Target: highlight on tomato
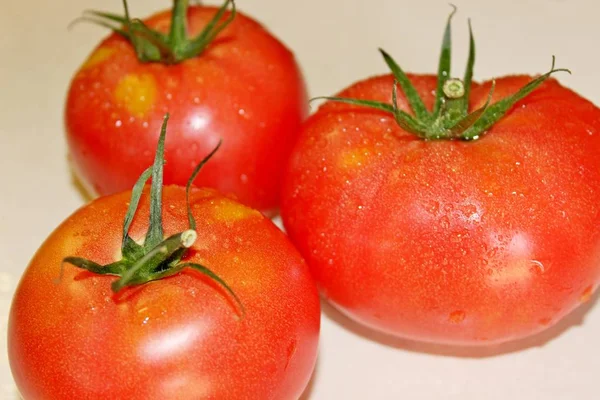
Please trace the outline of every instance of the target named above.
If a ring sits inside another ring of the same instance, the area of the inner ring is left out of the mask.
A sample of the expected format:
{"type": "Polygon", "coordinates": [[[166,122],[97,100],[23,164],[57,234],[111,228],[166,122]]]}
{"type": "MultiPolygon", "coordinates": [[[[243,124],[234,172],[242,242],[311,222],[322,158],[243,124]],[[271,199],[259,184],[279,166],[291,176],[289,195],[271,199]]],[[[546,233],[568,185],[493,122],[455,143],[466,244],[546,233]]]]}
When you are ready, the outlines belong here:
{"type": "Polygon", "coordinates": [[[552,68],[542,76],[509,75],[482,82],[473,81],[475,46],[472,31],[467,69],[462,80],[451,74],[450,16],[446,27],[437,75],[406,74],[387,52],[380,50],[392,73],[356,82],[325,103],[306,122],[291,157],[282,195],[282,218],[288,233],[307,261],[325,298],[349,317],[376,330],[420,341],[467,345],[484,345],[522,338],[547,329],[591,297],[600,279],[600,109],[549,76],[564,70],[552,68]]]}
{"type": "Polygon", "coordinates": [[[63,222],[40,247],[22,276],[11,306],[8,329],[9,361],[17,386],[24,399],[200,399],[292,399],[300,396],[308,382],[315,364],[320,324],[320,310],[317,289],[301,256],[282,232],[259,212],[211,189],[192,188],[195,177],[217,148],[195,168],[186,186],[163,186],[163,170],[167,119],[165,117],[153,166],[143,172],[131,191],[102,197],[82,207],[63,222]],[[150,187],[144,185],[150,177],[153,181],[150,187]]]}
{"type": "Polygon", "coordinates": [[[217,188],[222,192],[235,194],[241,202],[262,211],[271,211],[278,208],[283,169],[307,112],[307,94],[301,72],[292,52],[280,41],[255,20],[237,11],[233,0],[226,0],[220,8],[190,4],[188,0],[174,0],[172,11],[163,11],[143,20],[130,17],[127,1],[123,1],[125,10],[124,15],[88,10],[80,20],[90,21],[114,31],[98,45],[72,78],[65,106],[65,123],[70,157],[74,172],[92,195],[106,195],[128,190],[152,159],[163,115],[170,111],[170,138],[164,152],[169,162],[164,171],[164,183],[184,185],[201,155],[206,154],[223,138],[223,146],[198,179],[197,185],[217,188]]]}

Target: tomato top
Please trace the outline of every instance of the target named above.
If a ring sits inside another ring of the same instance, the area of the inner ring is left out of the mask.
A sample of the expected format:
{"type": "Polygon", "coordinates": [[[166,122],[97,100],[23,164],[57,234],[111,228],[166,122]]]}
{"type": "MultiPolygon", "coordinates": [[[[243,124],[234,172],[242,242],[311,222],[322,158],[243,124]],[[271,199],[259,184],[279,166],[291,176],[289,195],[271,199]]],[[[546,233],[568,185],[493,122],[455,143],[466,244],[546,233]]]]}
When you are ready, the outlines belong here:
{"type": "Polygon", "coordinates": [[[291,239],[305,257],[325,298],[350,317],[372,328],[406,338],[424,341],[469,345],[488,345],[529,336],[551,326],[580,304],[589,300],[600,279],[600,109],[551,78],[540,79],[527,76],[505,76],[496,80],[462,85],[466,93],[457,99],[468,102],[466,116],[501,103],[503,98],[518,100],[476,138],[444,136],[453,130],[440,124],[442,137],[423,137],[405,124],[405,114],[417,121],[416,100],[405,89],[396,94],[392,87],[406,77],[404,85],[422,100],[424,119],[451,103],[450,117],[455,105],[466,106],[445,92],[438,75],[406,75],[394,67],[395,73],[366,79],[349,86],[323,105],[306,122],[291,157],[282,196],[281,216],[291,239]],[[538,85],[532,92],[530,81],[538,85]]]}
{"type": "Polygon", "coordinates": [[[10,358],[14,376],[23,397],[62,399],[78,398],[161,399],[166,397],[189,398],[297,398],[307,383],[315,361],[319,326],[319,304],[316,288],[302,259],[283,233],[260,213],[210,189],[191,189],[191,182],[216,149],[197,165],[185,188],[176,186],[167,187],[163,196],[163,166],[167,116],[163,125],[153,166],[144,171],[131,191],[101,198],[82,208],[56,229],[34,257],[21,280],[12,305],[9,326],[10,358]],[[152,184],[148,191],[143,185],[151,176],[152,184]]]}
{"type": "MultiPolygon", "coordinates": [[[[96,48],[74,77],[69,90],[65,111],[68,144],[75,172],[94,195],[110,194],[129,189],[146,166],[151,163],[163,114],[170,112],[170,139],[166,147],[165,184],[185,184],[197,160],[212,149],[222,139],[223,145],[199,178],[196,184],[216,188],[225,193],[233,193],[244,203],[262,210],[270,210],[278,207],[279,191],[283,170],[281,166],[286,162],[308,107],[306,89],[298,66],[292,53],[257,22],[242,14],[225,11],[226,3],[222,8],[191,6],[186,11],[185,26],[190,38],[198,37],[214,22],[220,29],[199,55],[175,63],[141,62],[133,45],[123,32],[113,33],[96,48]]],[[[162,33],[169,33],[172,26],[173,12],[164,11],[144,20],[143,25],[162,33]]]]}
{"type": "Polygon", "coordinates": [[[391,103],[367,99],[360,99],[341,97],[322,97],[329,100],[370,107],[384,111],[393,115],[397,123],[402,129],[423,139],[432,140],[446,139],[475,140],[479,138],[519,101],[528,95],[554,72],[571,72],[566,69],[555,69],[555,58],[553,57],[550,71],[530,81],[515,92],[491,104],[495,86],[493,82],[485,103],[470,112],[469,105],[475,57],[475,43],[472,30],[469,23],[470,41],[469,57],[463,80],[451,77],[451,20],[456,11],[456,6],[447,21],[439,62],[434,103],[430,109],[426,106],[419,92],[402,69],[386,51],[379,49],[395,80],[392,86],[392,96],[391,103]],[[400,84],[410,110],[408,112],[399,106],[397,88],[400,84]]]}

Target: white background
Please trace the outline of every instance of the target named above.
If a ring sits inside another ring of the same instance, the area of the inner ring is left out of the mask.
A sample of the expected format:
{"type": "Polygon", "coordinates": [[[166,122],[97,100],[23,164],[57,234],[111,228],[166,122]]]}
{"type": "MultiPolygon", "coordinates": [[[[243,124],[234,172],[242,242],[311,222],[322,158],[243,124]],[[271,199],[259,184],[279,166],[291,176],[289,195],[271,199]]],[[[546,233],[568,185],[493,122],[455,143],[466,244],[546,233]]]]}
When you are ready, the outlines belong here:
{"type": "MultiPolygon", "coordinates": [[[[39,0],[17,1],[0,0],[0,286],[0,399],[17,399],[6,357],[6,324],[10,300],[22,270],[45,237],[84,201],[69,177],[62,117],[64,97],[71,75],[105,33],[101,28],[81,24],[69,32],[66,27],[83,9],[92,8],[121,12],[121,0],[39,0]]],[[[305,398],[312,399],[478,399],[598,399],[600,323],[600,306],[594,306],[598,296],[548,332],[526,341],[489,349],[462,349],[419,344],[374,334],[350,322],[325,305],[323,318],[321,347],[317,370],[305,398]]],[[[302,67],[312,96],[332,94],[357,79],[386,71],[376,47],[386,48],[407,71],[435,72],[444,23],[450,9],[446,0],[238,0],[238,8],[261,21],[294,51],[302,67]]],[[[454,0],[459,9],[454,22],[454,69],[462,75],[467,47],[467,17],[472,18],[478,46],[475,76],[481,79],[512,73],[542,73],[549,68],[552,54],[557,55],[557,66],[572,68],[573,76],[560,75],[560,80],[596,103],[600,103],[599,3],[593,0],[454,0]]],[[[142,16],[170,5],[168,0],[129,0],[133,15],[142,16]]]]}

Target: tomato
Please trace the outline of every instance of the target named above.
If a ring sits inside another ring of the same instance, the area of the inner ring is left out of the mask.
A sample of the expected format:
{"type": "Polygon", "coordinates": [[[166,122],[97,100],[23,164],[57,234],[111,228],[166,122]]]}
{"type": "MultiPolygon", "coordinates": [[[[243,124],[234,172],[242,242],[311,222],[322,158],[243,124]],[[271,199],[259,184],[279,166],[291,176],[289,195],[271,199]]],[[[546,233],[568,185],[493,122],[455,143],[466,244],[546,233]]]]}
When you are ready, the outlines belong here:
{"type": "MultiPolygon", "coordinates": [[[[300,396],[310,377],[316,357],[320,317],[318,292],[304,261],[283,233],[259,212],[218,193],[213,189],[193,189],[190,193],[190,205],[196,224],[193,240],[183,239],[184,247],[191,246],[181,261],[204,266],[212,270],[185,268],[167,277],[175,252],[158,271],[159,281],[147,276],[145,281],[129,276],[131,284],[116,291],[128,272],[120,278],[100,273],[122,257],[123,218],[135,197],[130,191],[100,198],[78,210],[53,232],[37,252],[21,279],[11,307],[8,330],[10,364],[18,387],[24,399],[200,399],[291,399],[300,396]],[[105,265],[96,273],[77,268],[73,257],[82,257],[105,265]]],[[[156,247],[160,258],[176,231],[189,236],[185,188],[167,185],[162,195],[163,227],[167,239],[156,247]]],[[[141,195],[139,206],[129,230],[130,237],[140,241],[149,224],[151,194],[146,188],[141,195]]]]}
{"type": "MultiPolygon", "coordinates": [[[[465,345],[482,345],[522,338],[548,328],[584,301],[589,300],[600,278],[600,109],[546,75],[535,80],[536,89],[526,98],[521,88],[534,78],[525,75],[497,78],[491,102],[487,102],[493,82],[459,84],[458,94],[470,91],[461,118],[469,118],[470,129],[460,125],[436,131],[445,121],[430,124],[437,100],[441,100],[440,113],[458,106],[442,89],[457,82],[443,80],[449,76],[449,51],[445,46],[439,75],[405,75],[387,54],[383,53],[394,74],[374,77],[352,84],[308,119],[291,157],[282,197],[282,218],[288,233],[306,259],[325,298],[351,318],[374,329],[414,340],[465,345]],[[417,118],[418,101],[411,88],[419,95],[426,110],[422,119],[417,118]],[[403,87],[394,107],[395,80],[403,87]],[[510,103],[496,102],[507,95],[510,103]],[[483,118],[480,110],[491,110],[483,118]],[[419,131],[421,125],[431,131],[419,131]]],[[[470,82],[473,64],[471,60],[464,82],[470,82]]]]}
{"type": "MultiPolygon", "coordinates": [[[[151,163],[162,117],[168,111],[171,115],[171,139],[166,148],[166,158],[170,161],[165,170],[165,184],[184,184],[201,154],[206,154],[222,138],[222,149],[205,169],[197,184],[216,188],[225,193],[234,193],[241,202],[264,211],[278,207],[283,168],[307,111],[306,90],[301,73],[292,53],[261,25],[247,16],[225,12],[217,26],[224,28],[198,54],[166,55],[141,62],[129,38],[116,32],[101,42],[73,77],[66,102],[65,120],[70,157],[76,174],[93,194],[106,195],[129,189],[145,167],[151,163]]],[[[220,10],[213,7],[180,5],[188,2],[175,1],[174,12],[181,16],[178,27],[188,33],[190,40],[200,35],[211,21],[232,2],[228,0],[220,10]]],[[[162,33],[170,31],[172,12],[164,11],[144,20],[147,26],[162,33]]],[[[140,49],[156,49],[132,26],[140,49]]],[[[173,48],[185,48],[188,42],[181,40],[173,48]]]]}

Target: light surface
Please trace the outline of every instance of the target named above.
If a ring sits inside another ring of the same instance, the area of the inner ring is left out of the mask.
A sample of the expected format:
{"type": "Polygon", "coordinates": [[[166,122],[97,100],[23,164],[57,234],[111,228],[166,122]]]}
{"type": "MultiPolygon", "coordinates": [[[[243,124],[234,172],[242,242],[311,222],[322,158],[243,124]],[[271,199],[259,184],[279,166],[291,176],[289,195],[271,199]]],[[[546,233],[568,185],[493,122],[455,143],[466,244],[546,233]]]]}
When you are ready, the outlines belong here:
{"type": "MultiPolygon", "coordinates": [[[[84,202],[68,170],[62,115],[65,93],[72,74],[106,31],[83,23],[68,31],[66,26],[84,9],[99,8],[120,13],[121,0],[49,0],[9,1],[0,1],[0,163],[1,167],[0,226],[0,358],[0,399],[17,400],[6,353],[6,323],[11,298],[20,276],[36,249],[54,228],[84,202]]],[[[305,399],[436,399],[463,400],[598,399],[600,312],[597,297],[549,331],[536,338],[491,349],[473,350],[426,345],[381,336],[358,327],[325,304],[319,362],[305,399]]],[[[312,96],[331,94],[361,78],[387,71],[376,49],[385,47],[407,71],[435,72],[443,27],[450,8],[445,0],[237,0],[240,9],[259,20],[293,49],[302,67],[312,96]]],[[[549,70],[552,55],[557,55],[557,66],[571,68],[573,76],[559,75],[560,81],[596,103],[600,103],[600,53],[598,49],[600,4],[593,0],[456,0],[459,11],[454,21],[454,69],[462,75],[467,49],[467,17],[472,18],[478,46],[475,76],[479,80],[512,73],[540,73],[549,70]]],[[[170,6],[167,0],[129,0],[132,13],[139,17],[170,6]]]]}

